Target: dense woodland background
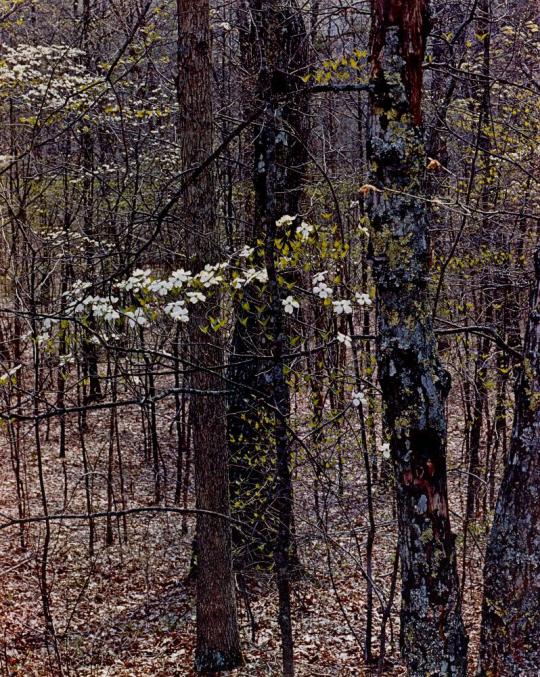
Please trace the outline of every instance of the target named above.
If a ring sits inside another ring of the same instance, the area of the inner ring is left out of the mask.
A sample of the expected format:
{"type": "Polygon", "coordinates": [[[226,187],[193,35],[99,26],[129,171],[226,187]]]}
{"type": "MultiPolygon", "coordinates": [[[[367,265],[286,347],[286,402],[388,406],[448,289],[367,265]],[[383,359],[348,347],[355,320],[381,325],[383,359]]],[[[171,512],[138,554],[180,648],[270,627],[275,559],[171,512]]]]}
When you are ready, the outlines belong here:
{"type": "Polygon", "coordinates": [[[537,6],[521,0],[372,0],[98,0],[0,0],[0,664],[3,675],[182,675],[231,669],[236,676],[283,675],[537,675],[540,668],[540,386],[538,286],[540,279],[538,164],[540,133],[537,6]]]}

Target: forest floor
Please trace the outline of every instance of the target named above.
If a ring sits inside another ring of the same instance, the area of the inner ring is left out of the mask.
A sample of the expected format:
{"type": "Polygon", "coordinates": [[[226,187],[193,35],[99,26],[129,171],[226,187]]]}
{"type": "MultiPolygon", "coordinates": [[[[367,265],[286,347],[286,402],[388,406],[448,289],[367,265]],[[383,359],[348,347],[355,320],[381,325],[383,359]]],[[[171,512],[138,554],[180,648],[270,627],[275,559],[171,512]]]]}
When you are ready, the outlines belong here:
{"type": "MultiPolygon", "coordinates": [[[[194,523],[192,516],[187,520],[188,532],[183,534],[180,514],[160,513],[131,516],[113,521],[114,544],[105,545],[105,519],[96,520],[96,541],[92,556],[89,552],[89,531],[87,521],[53,523],[48,551],[47,573],[51,608],[65,675],[130,677],[192,675],[195,634],[193,585],[187,582],[194,523]]],[[[378,674],[364,665],[363,652],[366,601],[365,546],[367,527],[366,492],[363,464],[353,437],[344,432],[338,441],[344,459],[343,496],[329,496],[326,529],[321,529],[314,516],[313,479],[306,465],[295,487],[297,540],[304,576],[293,584],[293,602],[296,666],[299,677],[378,674]]],[[[25,547],[21,547],[21,533],[16,525],[0,531],[0,671],[1,675],[52,676],[61,674],[52,650],[46,646],[40,575],[46,531],[42,522],[24,527],[25,547]]],[[[239,677],[280,675],[280,648],[274,585],[270,577],[261,576],[256,591],[251,584],[247,600],[256,625],[254,638],[245,595],[239,594],[239,610],[246,666],[229,674],[239,677]]],[[[78,432],[69,422],[66,461],[58,459],[58,430],[52,424],[47,439],[44,433],[42,453],[49,512],[85,513],[84,476],[78,432]]],[[[136,411],[123,411],[119,421],[126,506],[152,505],[154,476],[144,457],[136,411]]],[[[395,549],[395,524],[389,483],[378,483],[375,488],[375,514],[377,529],[374,552],[374,580],[385,599],[389,592],[395,549]]],[[[106,509],[107,460],[109,452],[109,414],[94,412],[88,417],[87,451],[91,470],[94,511],[106,509]]],[[[468,548],[464,614],[470,639],[472,671],[478,640],[481,591],[482,554],[485,529],[478,529],[468,548]]],[[[20,447],[24,461],[27,516],[43,514],[32,425],[20,425],[20,447]]],[[[16,490],[7,435],[0,433],[0,514],[17,516],[16,490]]],[[[387,628],[387,662],[381,675],[405,675],[398,651],[399,625],[399,597],[397,593],[387,628]]],[[[452,449],[449,474],[454,530],[459,531],[464,502],[464,486],[459,449],[452,449]]],[[[170,473],[166,503],[173,504],[174,442],[170,429],[170,418],[164,410],[160,419],[160,440],[172,440],[168,448],[162,442],[161,451],[170,473]]],[[[378,654],[381,607],[375,596],[373,653],[378,654]]],[[[117,479],[114,485],[115,507],[121,507],[117,479]]],[[[458,536],[460,574],[463,537],[458,536]]],[[[459,420],[452,425],[459,432],[459,420]]]]}

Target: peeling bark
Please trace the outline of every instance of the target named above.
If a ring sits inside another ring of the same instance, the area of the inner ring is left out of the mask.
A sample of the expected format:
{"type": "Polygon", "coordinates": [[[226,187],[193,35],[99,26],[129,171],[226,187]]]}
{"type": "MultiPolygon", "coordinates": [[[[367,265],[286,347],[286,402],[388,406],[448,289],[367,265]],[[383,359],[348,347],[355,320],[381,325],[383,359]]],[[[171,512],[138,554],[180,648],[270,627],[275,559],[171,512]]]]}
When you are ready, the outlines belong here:
{"type": "Polygon", "coordinates": [[[374,74],[380,76],[382,68],[381,60],[385,58],[383,52],[385,48],[386,34],[388,28],[398,29],[404,63],[402,67],[403,73],[403,81],[415,124],[420,124],[422,119],[421,101],[422,97],[422,66],[425,50],[426,39],[430,28],[428,5],[428,0],[373,0],[372,7],[372,32],[371,61],[374,74]]]}
{"type": "Polygon", "coordinates": [[[454,538],[450,526],[447,495],[445,399],[450,386],[449,377],[439,362],[431,319],[432,311],[429,293],[428,212],[422,196],[426,159],[421,128],[416,124],[420,118],[421,68],[428,20],[424,1],[380,2],[376,0],[373,6],[374,18],[372,40],[373,64],[371,104],[372,112],[368,149],[373,189],[370,197],[371,253],[377,290],[379,380],[383,394],[385,425],[391,434],[390,444],[396,480],[402,584],[402,652],[412,676],[438,675],[459,676],[466,674],[467,639],[461,618],[454,538]]]}

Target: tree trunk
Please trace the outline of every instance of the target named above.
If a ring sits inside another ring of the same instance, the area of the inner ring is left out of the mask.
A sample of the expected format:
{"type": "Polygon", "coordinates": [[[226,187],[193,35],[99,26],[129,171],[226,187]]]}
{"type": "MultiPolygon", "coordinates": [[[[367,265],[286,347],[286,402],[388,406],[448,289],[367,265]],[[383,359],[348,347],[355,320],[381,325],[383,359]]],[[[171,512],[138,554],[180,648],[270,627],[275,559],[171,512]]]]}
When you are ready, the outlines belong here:
{"type": "Polygon", "coordinates": [[[305,160],[302,132],[302,93],[288,102],[287,95],[297,91],[301,85],[295,63],[303,67],[306,62],[306,31],[294,0],[265,2],[260,0],[250,0],[252,37],[250,41],[252,66],[257,74],[257,104],[263,108],[254,139],[255,232],[260,243],[257,253],[258,263],[266,268],[269,282],[246,291],[249,308],[244,318],[239,316],[233,342],[233,350],[251,348],[242,358],[252,362],[248,373],[256,376],[247,382],[242,367],[234,362],[242,355],[232,353],[231,368],[236,391],[229,408],[229,438],[233,460],[233,489],[240,502],[247,501],[249,508],[242,511],[242,519],[252,526],[245,548],[251,559],[273,561],[278,591],[278,619],[281,635],[283,676],[292,677],[294,673],[293,642],[290,591],[292,511],[291,442],[288,424],[290,410],[289,387],[285,373],[285,358],[288,342],[276,261],[279,255],[277,240],[294,234],[294,227],[278,232],[276,221],[285,214],[297,216],[301,181],[305,160]],[[253,484],[254,473],[259,483],[253,484]],[[262,355],[264,360],[253,359],[262,355]]]}
{"type": "MultiPolygon", "coordinates": [[[[232,561],[231,531],[229,519],[228,456],[224,397],[210,393],[224,389],[219,369],[223,362],[223,348],[218,334],[206,335],[200,331],[209,321],[204,307],[198,304],[191,313],[191,359],[194,366],[191,381],[192,388],[209,394],[195,396],[192,404],[193,446],[195,469],[196,507],[201,510],[217,512],[224,517],[197,514],[197,624],[196,669],[201,672],[213,672],[232,669],[242,663],[237,617],[232,561]]],[[[192,169],[205,160],[212,151],[212,118],[211,53],[208,0],[177,0],[178,22],[178,86],[179,120],[183,170],[192,169]]],[[[196,272],[206,263],[219,256],[219,233],[215,219],[212,174],[207,170],[187,191],[182,215],[188,231],[189,251],[196,253],[191,265],[196,272]]],[[[214,317],[219,307],[219,298],[215,298],[214,317]]]]}
{"type": "Polygon", "coordinates": [[[371,52],[372,67],[371,124],[368,152],[372,174],[371,181],[363,190],[370,194],[371,252],[377,291],[379,376],[384,402],[385,427],[391,434],[390,444],[396,481],[402,586],[402,652],[411,675],[466,675],[467,640],[460,614],[454,538],[450,528],[447,493],[445,400],[449,387],[449,376],[441,367],[436,350],[429,293],[428,214],[422,191],[426,159],[421,128],[422,65],[429,22],[426,2],[422,0],[376,0],[373,5],[371,52]]]}
{"type": "Polygon", "coordinates": [[[540,245],[535,254],[535,284],[531,298],[530,314],[524,345],[524,359],[515,390],[515,414],[509,458],[499,493],[495,516],[487,548],[484,572],[484,597],[482,619],[480,662],[480,674],[486,676],[537,676],[540,662],[540,401],[540,245]]]}
{"type": "MultiPolygon", "coordinates": [[[[274,231],[275,221],[285,214],[296,215],[298,211],[301,187],[306,161],[307,96],[297,92],[304,85],[299,77],[307,65],[307,41],[305,28],[295,0],[264,2],[260,0],[248,0],[245,9],[250,18],[244,24],[242,39],[244,64],[254,80],[255,98],[251,108],[260,107],[263,111],[254,130],[254,224],[249,244],[258,246],[254,254],[257,267],[268,266],[268,246],[274,249],[274,238],[268,243],[270,228],[274,231]]],[[[236,306],[236,319],[232,341],[228,377],[234,385],[228,404],[228,427],[231,464],[231,490],[234,516],[245,525],[236,535],[235,541],[239,548],[239,560],[245,565],[254,564],[272,566],[274,558],[274,543],[278,527],[274,480],[276,469],[275,408],[274,393],[269,391],[269,375],[274,349],[272,326],[275,320],[269,285],[253,283],[244,288],[236,306]]]]}

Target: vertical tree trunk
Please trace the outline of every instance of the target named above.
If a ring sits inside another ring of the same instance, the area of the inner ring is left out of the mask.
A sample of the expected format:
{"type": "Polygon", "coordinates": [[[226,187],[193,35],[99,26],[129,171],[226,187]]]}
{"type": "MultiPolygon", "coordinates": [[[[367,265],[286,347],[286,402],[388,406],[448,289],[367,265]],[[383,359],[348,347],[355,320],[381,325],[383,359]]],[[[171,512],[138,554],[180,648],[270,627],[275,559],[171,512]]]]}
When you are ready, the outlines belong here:
{"type": "MultiPolygon", "coordinates": [[[[263,112],[254,132],[254,223],[250,245],[265,242],[265,251],[260,245],[255,252],[257,266],[268,265],[268,247],[274,248],[275,221],[285,214],[296,215],[298,211],[301,185],[306,162],[307,98],[297,91],[304,85],[299,77],[307,65],[307,43],[305,27],[295,0],[272,1],[248,0],[245,9],[249,18],[242,37],[244,63],[254,79],[255,101],[251,106],[263,108],[263,112]]],[[[243,531],[236,534],[243,564],[271,565],[278,518],[274,482],[276,456],[274,393],[268,394],[269,360],[275,347],[269,333],[274,319],[271,295],[263,284],[253,283],[245,288],[236,309],[236,319],[232,342],[228,377],[234,385],[228,404],[228,426],[231,463],[231,489],[235,516],[245,524],[243,531]]]]}
{"type": "MultiPolygon", "coordinates": [[[[492,185],[490,153],[491,149],[490,137],[487,131],[491,115],[490,88],[490,0],[479,0],[478,7],[477,33],[484,36],[482,42],[482,70],[473,86],[473,95],[478,102],[479,110],[478,135],[477,139],[480,188],[480,204],[484,215],[482,219],[478,246],[482,247],[485,243],[497,251],[504,248],[502,229],[490,227],[489,210],[493,208],[491,201],[492,185]]],[[[489,374],[488,365],[490,346],[490,341],[484,338],[477,341],[478,349],[474,375],[473,417],[469,445],[470,449],[465,531],[469,529],[469,522],[480,516],[481,480],[481,456],[483,417],[484,410],[489,402],[487,381],[489,374]]],[[[494,291],[497,287],[497,281],[480,290],[480,309],[485,315],[487,324],[492,324],[493,318],[494,291]]],[[[477,172],[477,163],[473,161],[471,172],[477,172]]]]}
{"type": "Polygon", "coordinates": [[[277,232],[276,221],[285,214],[297,216],[301,182],[305,160],[302,94],[290,102],[287,97],[301,86],[298,69],[305,67],[307,46],[305,28],[295,0],[249,0],[252,16],[250,48],[253,68],[257,75],[257,103],[263,110],[254,140],[255,233],[263,245],[258,251],[259,263],[266,267],[269,283],[246,291],[250,308],[244,318],[239,316],[235,332],[230,374],[235,381],[235,394],[231,399],[229,411],[229,436],[233,466],[233,489],[239,501],[246,501],[245,490],[251,492],[249,509],[242,512],[243,519],[251,525],[250,542],[245,543],[251,559],[273,559],[279,598],[278,618],[281,634],[283,676],[292,677],[294,672],[290,590],[289,583],[291,565],[292,483],[290,464],[290,436],[287,423],[290,411],[289,386],[285,376],[286,331],[276,261],[279,254],[276,244],[277,238],[287,237],[287,232],[277,232]],[[234,362],[251,357],[251,368],[246,372],[234,362]],[[259,482],[253,485],[253,467],[259,482]],[[253,358],[261,355],[268,357],[261,362],[253,358]],[[254,385],[261,394],[254,397],[254,385]],[[246,381],[246,373],[254,377],[246,381]]]}
{"type": "Polygon", "coordinates": [[[494,520],[487,548],[484,572],[484,592],[479,673],[484,676],[537,676],[540,662],[540,375],[540,245],[535,255],[535,284],[531,298],[530,314],[525,339],[523,364],[515,388],[515,413],[510,452],[499,494],[494,520]]]}
{"type": "MultiPolygon", "coordinates": [[[[92,241],[96,236],[94,220],[95,203],[94,168],[95,161],[94,152],[95,141],[93,130],[84,124],[80,132],[80,161],[84,171],[82,201],[83,221],[82,226],[83,234],[92,241]]],[[[83,363],[85,374],[89,384],[89,391],[84,404],[89,404],[102,398],[101,383],[99,373],[99,349],[92,340],[92,334],[85,331],[82,343],[83,363]]],[[[81,19],[81,48],[85,54],[81,58],[89,70],[93,70],[91,51],[90,31],[92,23],[92,9],[90,0],[83,0],[83,9],[81,19]]],[[[96,257],[94,246],[89,241],[85,243],[86,273],[88,280],[95,284],[96,273],[95,269],[96,257]]],[[[96,320],[90,313],[89,322],[89,327],[92,333],[96,331],[96,320]]]]}
{"type": "MultiPolygon", "coordinates": [[[[242,663],[236,608],[229,515],[228,472],[228,456],[224,397],[210,392],[224,389],[219,369],[223,362],[223,348],[218,334],[206,335],[199,330],[210,322],[202,305],[196,305],[191,313],[192,339],[191,359],[194,366],[190,384],[195,389],[209,394],[195,396],[192,405],[193,447],[195,470],[196,504],[197,509],[219,513],[222,517],[197,514],[197,624],[196,669],[201,672],[213,672],[232,669],[242,663]]],[[[178,95],[182,166],[187,171],[196,167],[208,157],[212,150],[212,129],[211,44],[208,0],[177,0],[178,22],[178,95]]],[[[182,216],[190,251],[196,253],[190,264],[195,271],[220,255],[219,245],[220,237],[215,218],[212,174],[207,170],[187,190],[182,216]]]]}
{"type": "Polygon", "coordinates": [[[421,190],[426,161],[421,126],[422,65],[429,22],[425,0],[374,0],[372,22],[372,116],[368,152],[372,176],[364,191],[370,193],[371,253],[377,290],[379,376],[384,402],[385,425],[391,436],[390,444],[396,480],[402,586],[402,652],[411,675],[466,675],[467,641],[460,613],[454,537],[450,528],[447,494],[445,398],[449,388],[449,376],[441,367],[436,350],[429,297],[428,214],[421,190]]]}

